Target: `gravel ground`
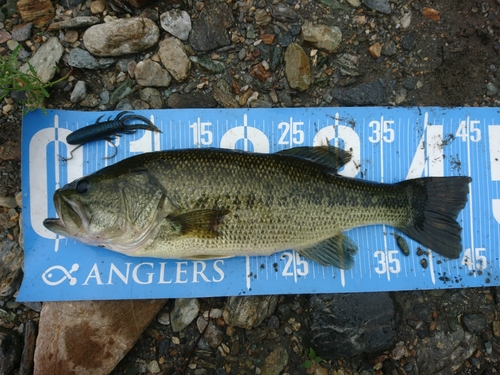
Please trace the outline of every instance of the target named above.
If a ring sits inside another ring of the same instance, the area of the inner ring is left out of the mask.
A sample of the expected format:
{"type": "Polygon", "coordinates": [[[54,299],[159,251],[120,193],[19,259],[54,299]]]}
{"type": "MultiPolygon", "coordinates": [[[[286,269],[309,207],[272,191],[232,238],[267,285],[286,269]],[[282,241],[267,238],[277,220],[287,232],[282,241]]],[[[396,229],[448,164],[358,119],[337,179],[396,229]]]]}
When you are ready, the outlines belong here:
{"type": "MultiPolygon", "coordinates": [[[[169,83],[146,92],[136,84],[141,77],[140,62],[148,60],[164,66],[173,61],[163,57],[157,43],[140,52],[84,62],[78,50],[90,49],[90,42],[83,45],[82,41],[88,27],[53,29],[26,25],[37,21],[25,21],[31,11],[17,12],[13,6],[17,1],[0,1],[0,54],[8,57],[19,43],[23,47],[18,59],[23,62],[51,38],[56,36],[63,48],[56,79],[65,75],[73,67],[69,80],[55,86],[45,102],[47,108],[90,110],[195,107],[385,106],[499,106],[500,0],[489,0],[480,2],[444,0],[406,1],[349,0],[297,1],[158,2],[138,9],[126,2],[52,1],[56,13],[48,18],[60,21],[93,16],[100,20],[142,14],[160,26],[160,15],[173,9],[184,10],[193,21],[193,32],[181,45],[193,59],[185,77],[174,69],[166,76],[163,67],[159,74],[169,83]],[[294,83],[293,72],[285,71],[284,53],[293,42],[303,50],[311,66],[311,84],[294,83]],[[339,28],[341,36],[332,53],[317,43],[322,41],[335,42],[335,37],[325,33],[316,43],[303,41],[307,21],[339,28]],[[222,14],[215,24],[203,24],[202,20],[222,14]],[[84,82],[85,91],[77,92],[78,81],[84,82]]],[[[276,307],[262,321],[247,329],[228,324],[219,314],[231,308],[227,298],[199,299],[199,318],[179,332],[174,332],[171,322],[176,301],[170,301],[112,373],[213,374],[498,374],[500,365],[500,288],[488,288],[370,294],[361,298],[373,302],[367,305],[352,295],[324,296],[292,295],[275,297],[276,307]],[[351,313],[343,327],[353,328],[352,336],[339,336],[337,344],[320,342],[318,332],[328,329],[323,306],[340,306],[338,317],[351,313]],[[202,329],[210,313],[210,323],[204,337],[198,341],[202,329]],[[309,370],[302,366],[313,360],[309,370]],[[358,346],[349,346],[358,339],[358,346]],[[216,339],[207,336],[211,331],[216,339]]],[[[40,305],[25,306],[15,302],[20,276],[7,279],[6,260],[1,264],[0,337],[0,374],[30,373],[29,344],[35,335],[40,305]]],[[[0,121],[0,195],[13,199],[20,190],[21,110],[17,93],[3,100],[0,121]]],[[[19,238],[19,208],[2,201],[0,226],[2,255],[11,254],[19,238]]],[[[169,33],[160,28],[160,40],[168,39],[169,33]]],[[[250,305],[256,306],[256,301],[248,299],[250,305]]]]}

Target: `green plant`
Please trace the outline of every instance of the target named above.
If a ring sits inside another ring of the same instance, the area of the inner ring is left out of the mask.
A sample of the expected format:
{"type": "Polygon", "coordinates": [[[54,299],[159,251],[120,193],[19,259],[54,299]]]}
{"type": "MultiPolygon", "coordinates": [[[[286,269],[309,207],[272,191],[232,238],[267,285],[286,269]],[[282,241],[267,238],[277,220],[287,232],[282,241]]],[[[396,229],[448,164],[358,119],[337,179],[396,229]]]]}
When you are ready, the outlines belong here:
{"type": "Polygon", "coordinates": [[[303,364],[303,368],[308,369],[312,367],[314,363],[315,364],[319,364],[322,360],[322,358],[316,355],[315,351],[311,348],[308,349],[310,350],[304,354],[306,354],[308,358],[303,364]]]}
{"type": "Polygon", "coordinates": [[[37,108],[42,108],[45,115],[46,111],[44,105],[44,100],[49,97],[48,88],[61,81],[67,79],[71,71],[65,76],[53,82],[43,82],[38,76],[33,66],[28,61],[28,71],[24,72],[19,69],[19,65],[17,57],[22,45],[18,45],[13,51],[9,58],[0,58],[0,101],[9,95],[13,91],[21,91],[25,93],[25,99],[21,102],[24,106],[23,111],[23,115],[37,108]]]}

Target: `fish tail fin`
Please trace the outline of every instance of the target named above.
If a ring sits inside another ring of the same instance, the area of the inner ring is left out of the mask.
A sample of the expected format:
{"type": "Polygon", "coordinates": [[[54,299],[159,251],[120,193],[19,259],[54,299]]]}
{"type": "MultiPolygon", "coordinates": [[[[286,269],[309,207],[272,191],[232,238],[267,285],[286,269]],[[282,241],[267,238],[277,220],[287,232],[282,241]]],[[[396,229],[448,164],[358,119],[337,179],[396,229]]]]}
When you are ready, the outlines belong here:
{"type": "Polygon", "coordinates": [[[397,228],[409,237],[429,248],[446,257],[454,259],[458,258],[462,250],[461,235],[462,228],[457,221],[457,216],[466,204],[469,191],[469,183],[473,180],[466,176],[458,176],[454,177],[427,177],[403,181],[398,184],[406,189],[410,202],[411,218],[407,226],[397,228]]]}

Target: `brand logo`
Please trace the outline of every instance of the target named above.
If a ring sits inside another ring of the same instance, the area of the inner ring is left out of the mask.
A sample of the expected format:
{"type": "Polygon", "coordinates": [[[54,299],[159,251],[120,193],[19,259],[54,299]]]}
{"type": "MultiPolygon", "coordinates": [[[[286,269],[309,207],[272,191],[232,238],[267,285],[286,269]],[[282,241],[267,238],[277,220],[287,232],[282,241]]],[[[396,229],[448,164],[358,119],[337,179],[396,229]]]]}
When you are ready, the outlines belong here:
{"type": "Polygon", "coordinates": [[[159,263],[145,262],[135,264],[128,262],[117,265],[113,263],[106,265],[95,263],[85,266],[75,263],[69,270],[61,265],[54,265],[47,269],[42,275],[42,279],[44,283],[50,286],[57,286],[68,280],[70,286],[112,285],[121,284],[127,285],[136,284],[140,285],[157,284],[169,284],[206,283],[217,283],[223,281],[225,277],[223,260],[216,260],[212,262],[195,261],[157,262],[159,263]],[[77,271],[82,283],[78,283],[78,279],[72,274],[77,271]]]}
{"type": "Polygon", "coordinates": [[[68,280],[70,285],[73,286],[77,284],[77,278],[72,276],[71,274],[79,269],[79,264],[74,263],[69,272],[65,267],[58,265],[53,266],[47,269],[42,275],[42,279],[47,285],[54,286],[58,285],[62,283],[66,280],[68,280]],[[52,280],[59,276],[60,278],[56,280],[52,280]]]}

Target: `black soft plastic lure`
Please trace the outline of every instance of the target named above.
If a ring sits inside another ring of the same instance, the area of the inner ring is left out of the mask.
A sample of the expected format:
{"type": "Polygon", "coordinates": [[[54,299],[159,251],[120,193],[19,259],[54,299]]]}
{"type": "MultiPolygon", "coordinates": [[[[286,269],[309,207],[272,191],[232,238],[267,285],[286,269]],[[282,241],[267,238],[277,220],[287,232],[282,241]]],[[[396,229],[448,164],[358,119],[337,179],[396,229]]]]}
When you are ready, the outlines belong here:
{"type": "Polygon", "coordinates": [[[94,124],[84,127],[73,132],[67,136],[66,141],[70,145],[80,145],[72,150],[69,158],[60,158],[64,161],[72,159],[74,150],[87,143],[99,140],[105,140],[111,143],[115,148],[114,154],[106,158],[108,159],[114,157],[116,154],[116,145],[111,141],[122,134],[131,134],[140,129],[148,130],[156,132],[162,132],[149,120],[143,116],[135,114],[129,111],[122,111],[112,120],[110,116],[107,121],[99,121],[104,115],[99,117],[94,124]],[[129,123],[134,120],[143,122],[137,123],[129,123]]]}

